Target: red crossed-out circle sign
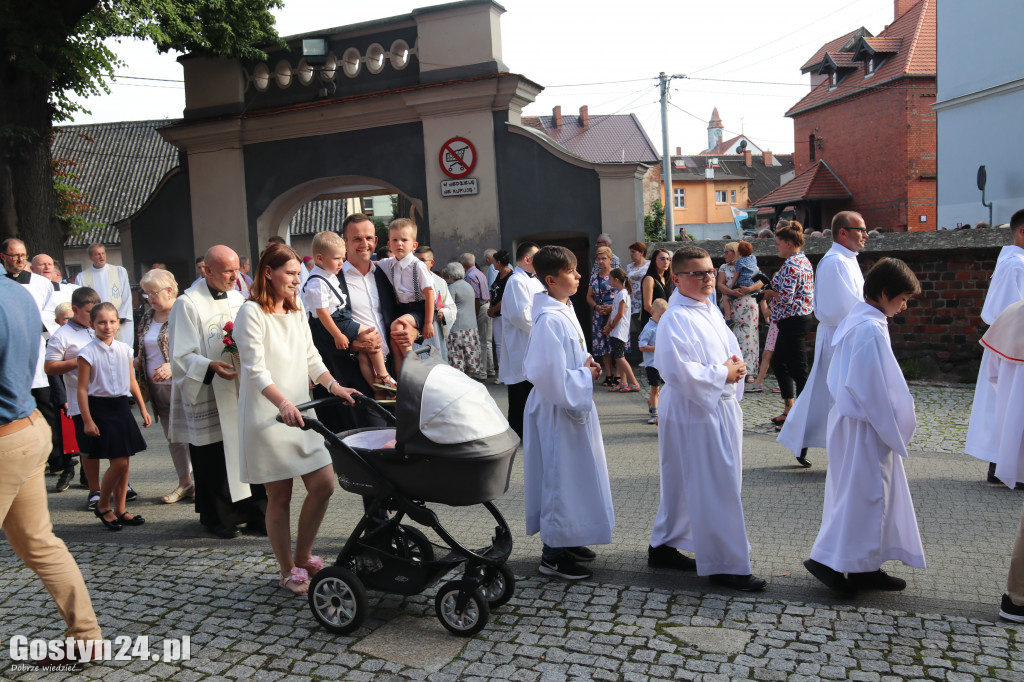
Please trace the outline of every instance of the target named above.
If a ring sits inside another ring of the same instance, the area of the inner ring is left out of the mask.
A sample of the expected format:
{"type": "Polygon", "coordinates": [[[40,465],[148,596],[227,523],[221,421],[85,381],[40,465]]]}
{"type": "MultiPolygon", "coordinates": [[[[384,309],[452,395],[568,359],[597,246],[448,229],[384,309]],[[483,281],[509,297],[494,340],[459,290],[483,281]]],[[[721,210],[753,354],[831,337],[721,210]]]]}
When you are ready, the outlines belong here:
{"type": "Polygon", "coordinates": [[[475,147],[468,139],[461,137],[453,137],[443,144],[439,153],[439,163],[443,172],[451,178],[462,178],[468,176],[476,165],[476,154],[475,147]]]}

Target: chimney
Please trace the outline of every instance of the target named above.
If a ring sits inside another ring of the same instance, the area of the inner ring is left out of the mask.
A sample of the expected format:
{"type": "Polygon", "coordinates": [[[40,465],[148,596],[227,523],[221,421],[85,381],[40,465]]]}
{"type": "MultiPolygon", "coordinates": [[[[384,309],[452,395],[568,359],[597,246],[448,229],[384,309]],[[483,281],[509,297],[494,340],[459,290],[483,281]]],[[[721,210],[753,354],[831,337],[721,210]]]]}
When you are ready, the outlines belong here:
{"type": "Polygon", "coordinates": [[[557,128],[562,126],[561,106],[555,106],[552,111],[553,124],[557,128]]]}
{"type": "Polygon", "coordinates": [[[675,155],[677,156],[681,156],[681,147],[676,147],[676,150],[675,155]]]}
{"type": "Polygon", "coordinates": [[[918,0],[894,0],[894,21],[897,20],[910,9],[920,1],[918,0]]]}
{"type": "Polygon", "coordinates": [[[746,167],[752,167],[752,150],[747,147],[744,151],[744,162],[746,167]]]}
{"type": "Polygon", "coordinates": [[[582,105],[579,110],[579,125],[583,127],[588,127],[589,123],[588,105],[582,105]]]}
{"type": "Polygon", "coordinates": [[[773,153],[768,150],[763,151],[763,162],[766,167],[769,167],[773,165],[773,153]]]}

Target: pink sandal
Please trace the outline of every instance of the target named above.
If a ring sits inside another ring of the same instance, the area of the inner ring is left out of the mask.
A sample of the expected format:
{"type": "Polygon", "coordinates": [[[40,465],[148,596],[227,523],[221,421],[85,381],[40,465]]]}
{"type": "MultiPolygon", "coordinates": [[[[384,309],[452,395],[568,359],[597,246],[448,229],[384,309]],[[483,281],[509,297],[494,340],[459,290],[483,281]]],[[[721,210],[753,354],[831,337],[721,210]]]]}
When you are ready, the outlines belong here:
{"type": "Polygon", "coordinates": [[[301,565],[295,564],[300,568],[305,569],[310,573],[315,574],[324,568],[324,561],[321,556],[312,555],[306,563],[301,565]]]}
{"type": "Polygon", "coordinates": [[[293,567],[290,572],[289,576],[281,579],[279,583],[280,587],[295,594],[302,595],[307,594],[309,586],[309,577],[308,573],[305,569],[298,567],[293,567]]]}
{"type": "Polygon", "coordinates": [[[619,392],[626,393],[639,392],[640,388],[639,384],[624,384],[620,387],[619,392]]]}

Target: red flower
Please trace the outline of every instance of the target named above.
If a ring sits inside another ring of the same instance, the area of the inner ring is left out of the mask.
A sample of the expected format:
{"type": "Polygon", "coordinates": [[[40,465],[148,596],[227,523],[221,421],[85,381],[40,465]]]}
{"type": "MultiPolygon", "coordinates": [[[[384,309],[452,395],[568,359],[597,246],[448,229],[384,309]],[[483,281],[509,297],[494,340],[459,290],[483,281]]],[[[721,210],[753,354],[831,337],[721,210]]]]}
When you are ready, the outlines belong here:
{"type": "Polygon", "coordinates": [[[223,326],[223,330],[226,334],[230,334],[233,330],[233,322],[231,321],[227,321],[223,326]]]}
{"type": "Polygon", "coordinates": [[[230,346],[233,342],[233,341],[230,336],[224,336],[223,341],[223,342],[226,346],[230,346]]]}

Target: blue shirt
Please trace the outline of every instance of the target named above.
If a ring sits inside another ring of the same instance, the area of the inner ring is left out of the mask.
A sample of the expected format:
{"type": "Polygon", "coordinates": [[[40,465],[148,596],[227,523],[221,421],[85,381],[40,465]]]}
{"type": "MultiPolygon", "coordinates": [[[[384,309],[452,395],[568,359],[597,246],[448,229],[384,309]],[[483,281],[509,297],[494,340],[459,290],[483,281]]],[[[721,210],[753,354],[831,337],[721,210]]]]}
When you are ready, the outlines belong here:
{"type": "Polygon", "coordinates": [[[734,267],[738,276],[734,288],[749,286],[753,284],[752,277],[758,270],[757,261],[755,256],[752,254],[748,256],[739,257],[735,262],[734,267]]]}
{"type": "Polygon", "coordinates": [[[34,299],[25,288],[6,277],[0,277],[0,426],[29,416],[36,408],[35,400],[30,391],[34,379],[40,346],[41,315],[34,299]]]}
{"type": "MultiPolygon", "coordinates": [[[[647,323],[641,332],[638,338],[638,347],[648,346],[655,347],[655,342],[658,323],[652,318],[647,323]]],[[[643,360],[639,365],[645,367],[652,367],[652,365],[654,355],[653,351],[645,351],[643,354],[643,360]]]]}

